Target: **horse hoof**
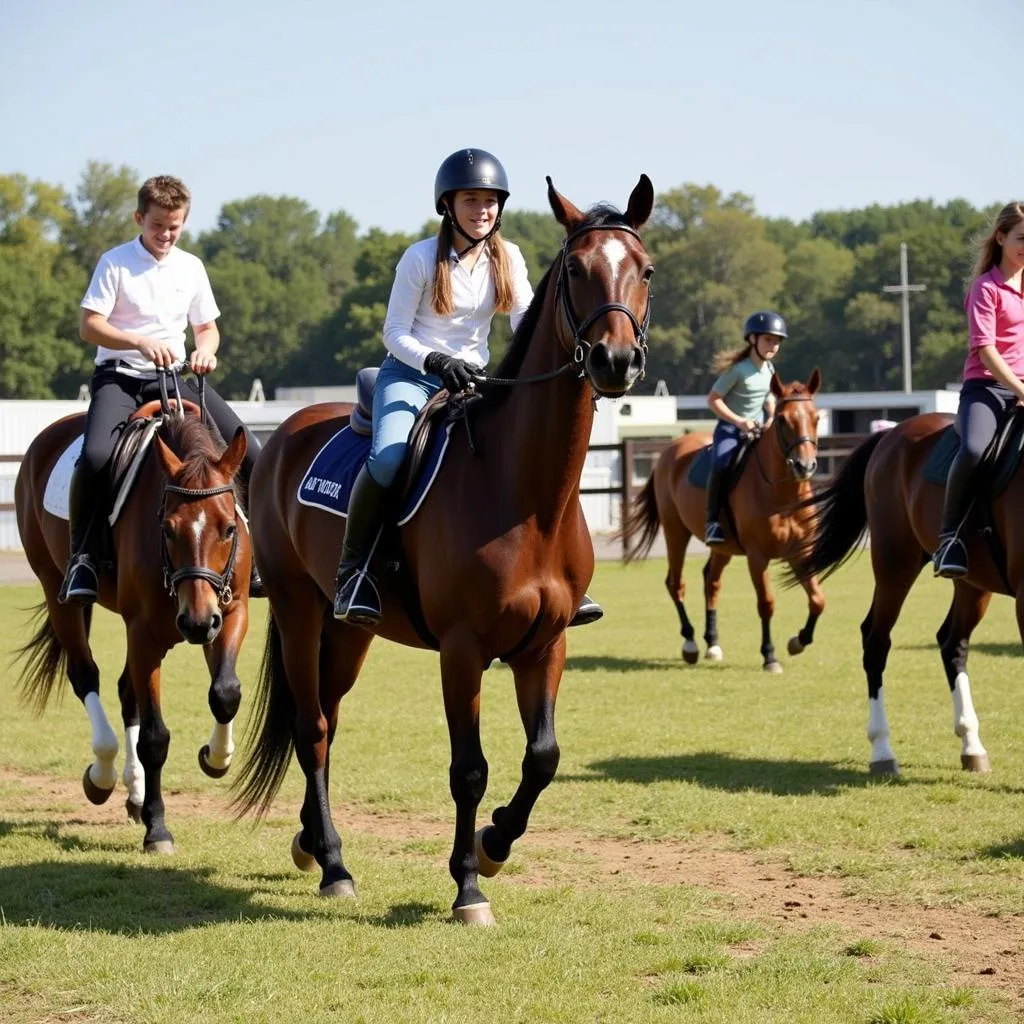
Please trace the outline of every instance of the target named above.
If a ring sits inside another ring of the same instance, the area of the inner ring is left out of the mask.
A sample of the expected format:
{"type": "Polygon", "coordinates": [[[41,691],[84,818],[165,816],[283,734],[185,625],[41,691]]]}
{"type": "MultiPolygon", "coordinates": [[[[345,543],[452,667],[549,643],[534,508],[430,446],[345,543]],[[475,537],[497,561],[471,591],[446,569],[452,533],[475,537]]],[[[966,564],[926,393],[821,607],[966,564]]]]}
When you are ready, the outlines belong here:
{"type": "Polygon", "coordinates": [[[168,839],[149,842],[145,842],[143,849],[146,854],[165,855],[173,854],[175,851],[173,840],[168,839]]]}
{"type": "Polygon", "coordinates": [[[697,663],[699,656],[699,649],[696,643],[690,639],[684,642],[682,649],[682,659],[687,664],[692,665],[697,663]]]}
{"type": "Polygon", "coordinates": [[[221,768],[214,767],[209,761],[210,751],[209,745],[205,744],[199,751],[198,758],[200,768],[208,777],[216,779],[222,778],[227,774],[230,767],[230,762],[221,768]]]}
{"type": "Polygon", "coordinates": [[[706,650],[705,657],[706,660],[715,661],[719,661],[723,660],[723,652],[719,645],[713,645],[706,650]]]}
{"type": "Polygon", "coordinates": [[[991,771],[989,759],[987,754],[961,754],[961,764],[963,769],[971,772],[986,773],[991,771]]]}
{"type": "Polygon", "coordinates": [[[128,817],[137,824],[141,824],[142,820],[142,806],[129,799],[126,802],[125,806],[128,817]]]}
{"type": "Polygon", "coordinates": [[[314,856],[306,852],[301,846],[299,841],[300,833],[296,833],[293,839],[291,847],[291,854],[293,862],[298,869],[305,872],[310,872],[316,869],[318,865],[314,856]]]}
{"type": "Polygon", "coordinates": [[[777,661],[766,662],[763,666],[763,670],[767,673],[772,674],[781,674],[783,671],[783,666],[777,661]]]}
{"type": "Polygon", "coordinates": [[[356,894],[355,890],[354,883],[351,879],[342,879],[320,887],[319,892],[320,897],[327,898],[355,898],[356,894]]]}
{"type": "Polygon", "coordinates": [[[453,907],[453,919],[458,923],[470,926],[487,927],[494,926],[496,922],[491,910],[489,902],[485,902],[459,907],[453,907]]]}
{"type": "Polygon", "coordinates": [[[887,759],[878,761],[871,762],[869,771],[872,776],[898,776],[900,773],[898,764],[895,759],[887,759]]]}
{"type": "Polygon", "coordinates": [[[114,787],[107,789],[100,788],[91,780],[88,766],[84,774],[82,783],[85,796],[93,805],[102,805],[109,799],[114,787]]]}
{"type": "Polygon", "coordinates": [[[489,857],[486,853],[483,846],[482,838],[485,831],[492,826],[484,826],[475,833],[475,847],[478,860],[478,873],[487,878],[494,877],[504,866],[507,861],[496,861],[489,857]]]}
{"type": "Polygon", "coordinates": [[[800,654],[805,650],[805,645],[800,640],[798,636],[794,636],[789,639],[787,646],[787,651],[789,655],[794,656],[800,654]]]}

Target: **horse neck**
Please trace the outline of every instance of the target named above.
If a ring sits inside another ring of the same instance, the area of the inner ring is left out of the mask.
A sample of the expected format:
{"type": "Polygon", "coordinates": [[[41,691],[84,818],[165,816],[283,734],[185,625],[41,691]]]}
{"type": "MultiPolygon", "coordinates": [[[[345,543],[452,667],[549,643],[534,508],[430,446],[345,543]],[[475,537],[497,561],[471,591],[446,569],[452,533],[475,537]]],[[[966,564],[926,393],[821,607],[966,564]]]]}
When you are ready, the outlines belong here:
{"type": "MultiPolygon", "coordinates": [[[[491,449],[497,453],[504,489],[512,490],[516,507],[533,516],[546,529],[554,528],[578,496],[579,482],[589,445],[594,415],[592,389],[573,372],[567,372],[551,379],[513,385],[511,394],[495,412],[488,429],[492,437],[502,440],[491,449]]],[[[554,336],[556,288],[552,287],[546,298],[545,308],[532,337],[519,374],[523,378],[550,373],[569,363],[570,356],[554,336]]]]}

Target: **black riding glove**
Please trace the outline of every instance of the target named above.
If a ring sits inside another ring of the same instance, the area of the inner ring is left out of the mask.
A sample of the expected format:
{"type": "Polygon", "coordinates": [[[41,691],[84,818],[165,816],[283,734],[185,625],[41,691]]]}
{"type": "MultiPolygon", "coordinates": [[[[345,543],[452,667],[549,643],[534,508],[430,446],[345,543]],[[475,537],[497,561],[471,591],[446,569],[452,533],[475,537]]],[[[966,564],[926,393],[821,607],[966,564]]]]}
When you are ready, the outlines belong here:
{"type": "Polygon", "coordinates": [[[474,384],[475,378],[480,372],[477,368],[460,359],[437,352],[431,352],[425,359],[424,368],[427,373],[440,377],[444,386],[450,394],[454,394],[471,389],[474,384]]]}

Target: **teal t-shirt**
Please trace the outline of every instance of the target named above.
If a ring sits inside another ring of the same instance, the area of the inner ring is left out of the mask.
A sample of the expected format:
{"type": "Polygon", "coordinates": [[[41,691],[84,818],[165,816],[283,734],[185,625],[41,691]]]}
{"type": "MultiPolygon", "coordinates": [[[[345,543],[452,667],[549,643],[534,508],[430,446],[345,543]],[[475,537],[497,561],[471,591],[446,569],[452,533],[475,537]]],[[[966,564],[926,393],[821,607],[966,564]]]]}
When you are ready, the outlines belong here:
{"type": "Polygon", "coordinates": [[[742,418],[763,422],[763,406],[770,390],[770,382],[775,369],[771,361],[765,361],[759,369],[755,367],[752,359],[748,357],[736,363],[724,371],[714,383],[712,390],[720,394],[730,411],[742,418]]]}

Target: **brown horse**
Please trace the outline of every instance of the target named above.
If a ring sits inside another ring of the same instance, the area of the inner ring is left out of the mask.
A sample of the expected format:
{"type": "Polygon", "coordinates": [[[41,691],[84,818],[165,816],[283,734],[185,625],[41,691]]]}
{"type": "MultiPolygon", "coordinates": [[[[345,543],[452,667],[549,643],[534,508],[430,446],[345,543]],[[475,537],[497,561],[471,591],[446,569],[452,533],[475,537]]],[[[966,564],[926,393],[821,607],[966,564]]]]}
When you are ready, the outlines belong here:
{"type": "MultiPolygon", "coordinates": [[[[161,435],[154,436],[155,455],[148,453],[112,532],[112,559],[116,571],[100,573],[99,603],[123,617],[127,633],[127,661],[118,683],[126,747],[123,779],[128,792],[128,815],[145,825],[144,849],[148,852],[173,852],[173,838],[166,826],[160,779],[171,737],[161,715],[160,668],[167,651],[183,639],[202,646],[211,677],[209,704],[216,721],[209,743],[200,750],[199,761],[206,774],[219,778],[227,772],[233,750],[231,723],[242,696],[234,665],[247,628],[251,549],[248,531],[241,519],[233,480],[245,453],[246,439],[241,429],[223,452],[199,417],[164,417],[161,435]]],[[[115,787],[118,741],[99,700],[99,671],[90,649],[91,608],[57,603],[69,546],[68,523],[44,510],[43,497],[52,468],[70,443],[84,431],[84,414],[64,418],[43,430],[31,443],[19,470],[14,493],[22,545],[45,594],[37,613],[43,619],[32,639],[18,652],[27,659],[20,679],[24,696],[42,713],[63,669],[91,719],[94,761],[86,770],[82,782],[87,797],[95,804],[106,802],[115,787]]],[[[135,417],[153,415],[161,405],[157,400],[142,407],[135,417]]]]}
{"type": "MultiPolygon", "coordinates": [[[[565,631],[593,574],[594,552],[579,500],[579,484],[591,432],[595,395],[623,395],[643,375],[652,265],[637,232],[651,213],[654,189],[642,175],[623,215],[606,206],[583,213],[548,184],[549,204],[568,234],[492,381],[472,411],[475,454],[460,424],[452,434],[447,456],[421,508],[399,531],[401,557],[413,581],[418,627],[390,574],[384,569],[383,617],[376,634],[408,646],[439,648],[443,697],[451,744],[450,787],[457,811],[449,869],[458,887],[452,915],[465,923],[490,924],[494,919],[477,879],[497,872],[524,831],[536,800],[555,774],[559,756],[554,727],[555,702],[566,658],[565,631]],[[492,824],[475,833],[477,807],[485,793],[488,767],[481,747],[479,725],[482,673],[497,658],[511,665],[526,741],[520,785],[508,804],[495,810],[492,824]]],[[[355,893],[330,812],[328,789],[329,751],[338,723],[339,700],[353,686],[374,634],[331,617],[334,573],[342,540],[336,518],[297,502],[298,485],[315,454],[346,421],[338,406],[320,405],[303,410],[286,421],[269,440],[254,471],[252,513],[254,539],[271,606],[254,749],[241,772],[239,807],[266,811],[285,774],[293,748],[305,775],[306,791],[291,855],[301,869],[321,868],[320,893],[326,897],[355,893]]]]}
{"type": "MultiPolygon", "coordinates": [[[[745,555],[757,597],[757,606],[762,626],[761,652],[765,671],[777,673],[783,670],[775,655],[770,629],[775,604],[768,582],[768,564],[773,559],[790,559],[809,530],[811,514],[807,507],[794,511],[794,506],[811,493],[810,481],[817,467],[817,411],[812,397],[821,385],[817,368],[806,383],[784,384],[774,374],[770,386],[777,400],[774,422],[754,442],[728,495],[729,514],[724,514],[726,543],[712,547],[704,569],[706,659],[721,660],[723,654],[718,642],[717,605],[722,573],[734,555],[745,555]]],[[[711,440],[707,434],[682,435],[662,452],[648,482],[634,500],[621,533],[628,539],[639,533],[639,539],[625,557],[627,562],[648,554],[660,527],[664,529],[669,567],[665,584],[678,612],[684,642],[681,655],[686,663],[695,664],[699,655],[693,628],[684,606],[685,586],[683,568],[686,549],[693,534],[704,536],[706,491],[688,481],[690,467],[711,440]]],[[[808,596],[808,619],[800,632],[789,640],[788,652],[795,656],[813,641],[814,628],[826,602],[813,575],[804,583],[808,596]]]]}
{"type": "MultiPolygon", "coordinates": [[[[869,534],[874,590],[870,608],[861,626],[864,668],[868,685],[869,709],[868,737],[872,747],[870,769],[874,774],[898,774],[898,763],[890,744],[890,731],[883,700],[883,676],[891,643],[891,633],[909,591],[937,545],[944,494],[943,487],[928,480],[923,468],[951,417],[927,413],[907,419],[891,430],[871,436],[847,459],[835,481],[818,495],[815,517],[817,529],[812,542],[793,567],[794,579],[803,580],[815,574],[829,575],[857,550],[866,530],[869,534]]],[[[1024,499],[1024,475],[1018,472],[990,507],[994,538],[988,541],[970,524],[961,534],[969,549],[969,573],[953,583],[952,603],[936,637],[952,698],[954,731],[961,740],[961,765],[967,770],[988,771],[990,760],[980,740],[978,719],[973,706],[967,663],[970,637],[988,607],[993,592],[1015,596],[1019,630],[1024,639],[1024,539],[1018,518],[1024,499]],[[992,548],[1003,549],[998,562],[992,548]]],[[[990,500],[984,496],[980,502],[988,509],[990,500]]]]}

